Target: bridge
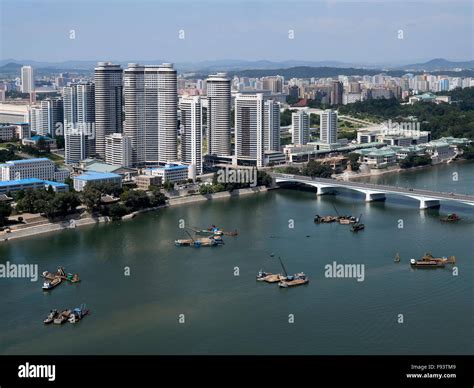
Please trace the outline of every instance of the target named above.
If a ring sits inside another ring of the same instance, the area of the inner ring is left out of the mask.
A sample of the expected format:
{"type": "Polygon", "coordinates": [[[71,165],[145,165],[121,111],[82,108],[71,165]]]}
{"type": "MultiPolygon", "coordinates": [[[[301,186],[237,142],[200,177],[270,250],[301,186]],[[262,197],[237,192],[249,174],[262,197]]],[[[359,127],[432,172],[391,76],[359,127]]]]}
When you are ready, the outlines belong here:
{"type": "Polygon", "coordinates": [[[359,192],[365,194],[365,201],[368,202],[381,200],[385,200],[386,195],[398,195],[415,199],[419,201],[421,210],[440,206],[440,201],[449,201],[474,206],[474,195],[441,192],[411,188],[406,188],[384,185],[380,185],[368,183],[335,180],[326,178],[313,178],[305,176],[276,173],[270,173],[276,184],[281,183],[299,183],[317,188],[317,195],[322,195],[334,192],[336,190],[342,188],[359,192]]]}

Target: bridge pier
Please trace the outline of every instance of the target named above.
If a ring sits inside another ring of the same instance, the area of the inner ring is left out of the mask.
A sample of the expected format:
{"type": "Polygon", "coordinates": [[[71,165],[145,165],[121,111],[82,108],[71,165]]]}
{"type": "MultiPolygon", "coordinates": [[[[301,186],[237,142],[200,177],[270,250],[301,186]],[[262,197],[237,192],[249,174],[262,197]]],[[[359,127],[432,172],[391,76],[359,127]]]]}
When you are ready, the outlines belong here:
{"type": "Polygon", "coordinates": [[[317,191],[316,195],[319,196],[332,193],[334,192],[334,189],[329,187],[323,186],[316,186],[317,190],[317,191]]]}
{"type": "Polygon", "coordinates": [[[436,208],[441,206],[439,200],[419,198],[420,204],[420,209],[436,208]]]}
{"type": "Polygon", "coordinates": [[[366,192],[365,202],[380,201],[386,200],[385,193],[380,193],[366,192]]]}

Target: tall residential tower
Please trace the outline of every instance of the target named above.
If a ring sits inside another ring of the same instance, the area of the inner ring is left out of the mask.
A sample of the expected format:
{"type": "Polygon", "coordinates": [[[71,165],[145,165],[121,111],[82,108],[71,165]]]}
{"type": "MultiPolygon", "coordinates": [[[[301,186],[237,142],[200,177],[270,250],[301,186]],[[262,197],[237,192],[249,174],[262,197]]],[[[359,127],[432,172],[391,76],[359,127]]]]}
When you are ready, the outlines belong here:
{"type": "Polygon", "coordinates": [[[99,62],[95,70],[95,110],[96,152],[98,156],[105,158],[105,150],[106,144],[105,137],[114,133],[118,133],[122,132],[122,122],[123,118],[122,109],[122,80],[123,72],[121,66],[107,62],[99,62]]]}

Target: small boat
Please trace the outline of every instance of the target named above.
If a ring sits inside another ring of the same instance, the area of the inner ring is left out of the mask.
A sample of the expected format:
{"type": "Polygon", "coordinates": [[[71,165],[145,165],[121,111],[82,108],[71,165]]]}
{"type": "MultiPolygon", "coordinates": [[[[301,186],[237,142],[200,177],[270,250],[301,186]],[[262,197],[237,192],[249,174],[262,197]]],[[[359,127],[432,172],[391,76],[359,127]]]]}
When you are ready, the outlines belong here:
{"type": "Polygon", "coordinates": [[[261,271],[258,272],[256,279],[258,281],[264,281],[268,283],[274,283],[279,282],[286,279],[286,277],[279,273],[280,274],[275,274],[267,272],[261,270],[261,271]]]}
{"type": "Polygon", "coordinates": [[[86,310],[85,304],[82,304],[80,307],[74,308],[69,316],[68,321],[70,323],[76,323],[80,321],[84,316],[88,315],[90,311],[87,308],[86,310]]]}
{"type": "Polygon", "coordinates": [[[57,316],[58,315],[58,311],[56,309],[52,309],[46,318],[43,322],[45,323],[43,324],[48,324],[52,323],[57,316]]]}
{"type": "Polygon", "coordinates": [[[316,215],[314,218],[314,222],[317,223],[330,223],[338,221],[338,218],[335,216],[324,216],[316,215]]]}
{"type": "Polygon", "coordinates": [[[456,257],[454,256],[447,257],[435,258],[432,254],[428,253],[425,253],[421,260],[426,261],[433,261],[445,264],[455,264],[456,262],[456,257]]]}
{"type": "Polygon", "coordinates": [[[279,282],[279,287],[286,288],[305,284],[309,283],[309,280],[307,276],[302,272],[291,276],[287,276],[285,280],[279,282]]]}
{"type": "Polygon", "coordinates": [[[413,267],[420,268],[444,268],[445,264],[441,262],[430,260],[431,261],[425,260],[419,260],[411,259],[409,264],[413,267]]]}
{"type": "Polygon", "coordinates": [[[53,280],[47,281],[44,282],[42,288],[44,290],[50,290],[54,288],[60,284],[62,280],[61,279],[60,277],[55,277],[53,280]]]}
{"type": "Polygon", "coordinates": [[[365,229],[365,225],[360,222],[362,215],[362,213],[356,220],[354,224],[351,227],[351,231],[353,232],[357,232],[365,229]]]}
{"type": "Polygon", "coordinates": [[[71,310],[63,310],[62,312],[57,315],[53,322],[55,323],[53,324],[61,324],[65,323],[68,319],[71,313],[71,310]]]}
{"type": "Polygon", "coordinates": [[[462,219],[455,213],[449,213],[448,216],[440,218],[440,221],[443,222],[456,222],[462,219]]]}
{"type": "Polygon", "coordinates": [[[397,253],[394,259],[394,262],[400,262],[400,257],[399,253],[397,253]]]}

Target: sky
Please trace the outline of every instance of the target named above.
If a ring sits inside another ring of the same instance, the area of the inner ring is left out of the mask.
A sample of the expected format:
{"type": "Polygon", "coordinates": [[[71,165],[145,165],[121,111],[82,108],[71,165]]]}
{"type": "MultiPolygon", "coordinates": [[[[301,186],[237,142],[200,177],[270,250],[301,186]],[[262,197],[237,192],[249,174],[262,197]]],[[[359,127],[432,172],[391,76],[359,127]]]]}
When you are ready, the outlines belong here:
{"type": "Polygon", "coordinates": [[[73,60],[163,60],[173,62],[194,62],[225,59],[282,61],[291,60],[323,61],[328,60],[357,63],[382,63],[405,64],[437,58],[453,60],[473,60],[473,36],[474,2],[451,0],[410,1],[400,0],[358,1],[321,0],[303,1],[260,0],[248,1],[224,0],[203,1],[189,0],[160,1],[142,0],[0,0],[1,25],[0,30],[0,59],[32,60],[50,62],[73,60]]]}

